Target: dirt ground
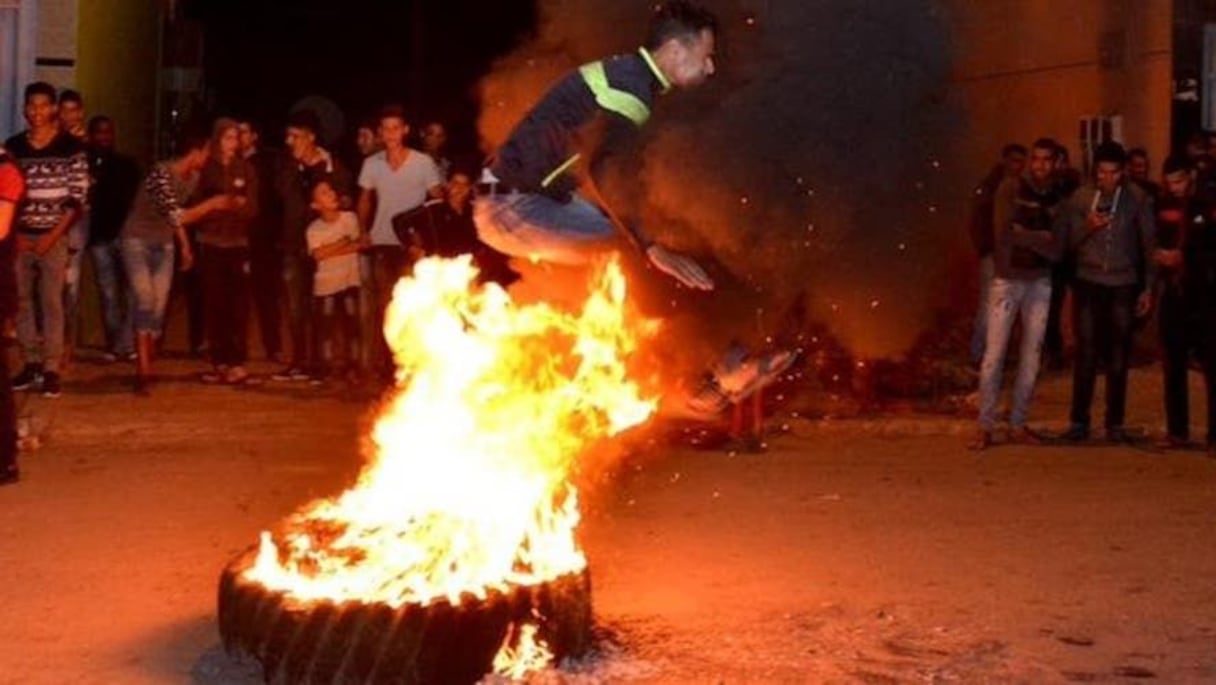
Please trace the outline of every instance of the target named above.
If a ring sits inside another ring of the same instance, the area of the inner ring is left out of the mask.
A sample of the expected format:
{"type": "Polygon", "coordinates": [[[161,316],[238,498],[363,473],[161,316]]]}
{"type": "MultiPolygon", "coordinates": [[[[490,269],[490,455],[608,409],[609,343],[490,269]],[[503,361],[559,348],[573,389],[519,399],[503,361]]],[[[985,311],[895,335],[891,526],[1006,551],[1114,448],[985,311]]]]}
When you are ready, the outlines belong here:
{"type": "MultiPolygon", "coordinates": [[[[1216,682],[1216,462],[1198,453],[1161,454],[1134,448],[1000,447],[978,457],[962,447],[972,427],[967,421],[906,415],[847,421],[774,420],[790,427],[763,455],[664,447],[634,455],[611,489],[595,497],[583,531],[592,566],[598,621],[613,640],[600,655],[543,676],[548,683],[889,683],[1216,682]]],[[[218,648],[214,603],[219,570],[264,528],[314,496],[336,492],[354,476],[367,407],[319,389],[271,387],[243,390],[202,386],[189,380],[194,365],[179,361],[164,368],[172,376],[149,400],[128,395],[117,367],[78,366],[61,399],[31,398],[25,408],[44,439],[41,449],[22,455],[23,482],[0,491],[0,683],[257,683],[256,668],[225,657],[218,648]]],[[[1135,371],[1129,419],[1151,429],[1160,422],[1160,389],[1155,368],[1135,371]]],[[[1068,393],[1066,378],[1046,381],[1034,416],[1058,428],[1068,393]]]]}

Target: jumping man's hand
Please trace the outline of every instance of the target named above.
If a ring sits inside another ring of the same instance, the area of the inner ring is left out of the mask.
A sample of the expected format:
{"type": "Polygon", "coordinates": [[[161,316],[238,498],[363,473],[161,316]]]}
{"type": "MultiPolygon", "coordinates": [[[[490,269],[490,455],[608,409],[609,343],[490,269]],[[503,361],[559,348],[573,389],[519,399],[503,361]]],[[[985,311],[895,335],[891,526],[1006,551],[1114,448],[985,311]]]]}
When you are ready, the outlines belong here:
{"type": "Polygon", "coordinates": [[[669,275],[688,287],[699,290],[712,290],[714,286],[713,282],[702,268],[693,260],[686,256],[670,250],[658,244],[649,246],[646,253],[651,264],[661,271],[669,275]]]}

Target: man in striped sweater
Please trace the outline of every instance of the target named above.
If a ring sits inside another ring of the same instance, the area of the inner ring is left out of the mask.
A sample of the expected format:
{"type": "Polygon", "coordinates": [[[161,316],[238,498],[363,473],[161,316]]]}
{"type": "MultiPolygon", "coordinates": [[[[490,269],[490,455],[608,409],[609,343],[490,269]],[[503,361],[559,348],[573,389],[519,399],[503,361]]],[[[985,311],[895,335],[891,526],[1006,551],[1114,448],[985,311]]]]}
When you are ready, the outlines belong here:
{"type": "Polygon", "coordinates": [[[88,163],[84,145],[57,125],[56,90],[45,82],[35,82],[25,88],[24,113],[29,129],[7,140],[4,146],[21,167],[26,181],[26,196],[20,207],[17,222],[17,273],[19,304],[17,319],[17,336],[24,353],[25,367],[13,381],[14,390],[40,389],[45,396],[56,397],[60,394],[60,364],[63,358],[65,321],[63,296],[68,258],[67,233],[82,215],[88,188],[88,163]]]}

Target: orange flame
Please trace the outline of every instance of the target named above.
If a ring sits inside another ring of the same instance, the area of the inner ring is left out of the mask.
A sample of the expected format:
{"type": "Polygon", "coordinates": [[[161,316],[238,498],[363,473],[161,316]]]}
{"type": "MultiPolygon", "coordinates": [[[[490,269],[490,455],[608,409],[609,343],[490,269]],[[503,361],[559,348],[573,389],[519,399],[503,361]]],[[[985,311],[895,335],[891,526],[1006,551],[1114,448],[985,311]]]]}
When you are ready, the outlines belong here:
{"type": "Polygon", "coordinates": [[[624,276],[614,260],[597,270],[591,294],[578,314],[565,313],[543,304],[519,306],[498,285],[474,286],[477,273],[469,258],[423,260],[396,286],[383,328],[398,367],[398,392],[383,410],[373,430],[374,453],[353,488],[333,499],[317,501],[290,518],[280,539],[263,532],[258,558],[248,577],[301,600],[329,599],[385,603],[394,607],[446,598],[457,604],[466,593],[483,599],[490,590],[542,583],[585,568],[586,560],[573,535],[579,518],[576,489],[568,480],[578,459],[592,443],[647,421],[656,407],[627,376],[624,360],[636,345],[626,320],[624,276]]]}
{"type": "Polygon", "coordinates": [[[528,623],[519,628],[512,624],[501,648],[493,662],[493,674],[511,680],[523,680],[528,674],[542,670],[552,661],[554,656],[544,641],[536,636],[538,626],[528,623]]]}

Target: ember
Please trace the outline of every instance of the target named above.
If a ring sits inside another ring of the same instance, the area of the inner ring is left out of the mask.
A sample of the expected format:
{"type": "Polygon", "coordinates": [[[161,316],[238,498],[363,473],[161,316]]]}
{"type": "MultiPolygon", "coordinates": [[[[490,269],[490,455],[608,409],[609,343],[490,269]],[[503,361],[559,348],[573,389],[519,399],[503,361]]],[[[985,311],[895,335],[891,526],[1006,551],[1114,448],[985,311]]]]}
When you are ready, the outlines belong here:
{"type": "MultiPolygon", "coordinates": [[[[255,558],[230,570],[229,588],[261,588],[295,605],[321,607],[381,607],[397,626],[413,608],[443,607],[458,614],[484,609],[492,614],[485,620],[456,620],[502,649],[497,666],[515,669],[545,666],[541,654],[562,656],[585,646],[590,614],[585,557],[574,536],[579,517],[577,491],[570,479],[579,457],[596,442],[648,420],[655,407],[627,377],[624,359],[636,345],[626,318],[624,278],[615,262],[606,263],[594,278],[595,288],[579,313],[565,313],[543,304],[519,306],[498,286],[475,287],[476,271],[468,258],[423,260],[396,287],[384,329],[398,367],[398,393],[386,406],[373,429],[374,452],[354,487],[337,497],[312,503],[286,521],[278,533],[264,533],[255,558]]],[[[493,651],[481,656],[480,675],[494,667],[493,651]]],[[[370,667],[382,674],[396,665],[378,657],[370,667]]],[[[221,591],[221,631],[226,612],[221,591]]],[[[294,629],[306,631],[307,619],[294,629]]]]}

